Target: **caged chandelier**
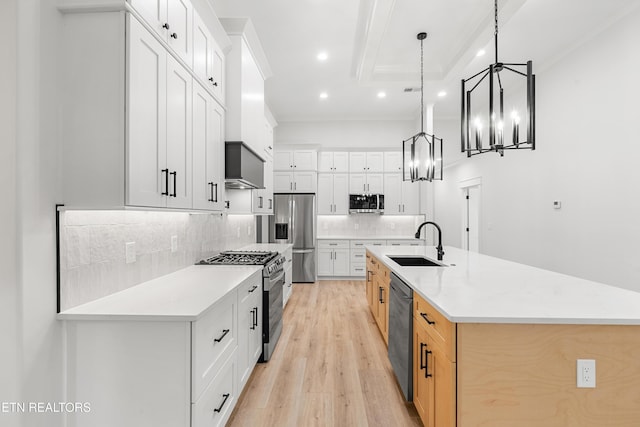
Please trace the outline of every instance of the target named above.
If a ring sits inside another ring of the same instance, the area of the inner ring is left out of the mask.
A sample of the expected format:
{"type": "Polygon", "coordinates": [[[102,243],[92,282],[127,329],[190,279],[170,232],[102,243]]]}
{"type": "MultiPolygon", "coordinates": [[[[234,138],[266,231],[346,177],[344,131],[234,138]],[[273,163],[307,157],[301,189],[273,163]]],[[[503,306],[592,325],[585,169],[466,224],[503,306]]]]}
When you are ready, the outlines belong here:
{"type": "Polygon", "coordinates": [[[498,61],[498,1],[494,0],[494,29],[495,63],[469,78],[462,80],[461,103],[461,151],[466,152],[468,157],[492,151],[504,156],[504,150],[521,149],[535,150],[535,77],[531,60],[525,63],[503,63],[498,61]],[[505,88],[509,88],[507,102],[510,126],[510,133],[505,119],[505,88]],[[483,139],[483,129],[488,128],[488,146],[483,139]],[[481,88],[485,88],[488,83],[488,92],[475,90],[481,88]],[[521,131],[522,125],[526,127],[525,131],[521,131]],[[523,121],[521,115],[522,111],[525,115],[523,121]],[[521,141],[521,136],[527,138],[521,141]]]}
{"type": "Polygon", "coordinates": [[[420,40],[421,54],[421,70],[420,74],[421,82],[421,128],[420,132],[408,139],[403,141],[403,180],[412,182],[419,181],[425,181],[442,180],[442,146],[443,140],[433,135],[424,132],[424,79],[423,75],[424,61],[423,42],[428,33],[422,32],[417,35],[417,39],[420,40]],[[409,170],[407,174],[407,166],[409,170]]]}

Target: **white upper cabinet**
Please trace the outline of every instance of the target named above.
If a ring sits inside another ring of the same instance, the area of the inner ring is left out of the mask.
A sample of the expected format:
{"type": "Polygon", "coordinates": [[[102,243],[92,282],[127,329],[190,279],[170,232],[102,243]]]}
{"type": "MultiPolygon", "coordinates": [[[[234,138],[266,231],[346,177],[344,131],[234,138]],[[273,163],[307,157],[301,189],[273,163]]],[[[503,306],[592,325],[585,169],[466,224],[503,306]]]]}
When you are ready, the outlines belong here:
{"type": "Polygon", "coordinates": [[[129,78],[128,139],[127,173],[128,193],[127,204],[137,206],[191,208],[191,185],[192,181],[191,134],[192,129],[191,116],[192,76],[174,58],[166,54],[164,49],[136,19],[130,19],[129,32],[129,78]]]}
{"type": "Polygon", "coordinates": [[[227,70],[226,75],[226,104],[227,108],[226,121],[226,141],[242,141],[261,157],[265,157],[264,150],[265,141],[264,128],[264,79],[251,50],[242,35],[231,35],[232,48],[226,59],[227,70]]]}
{"type": "Polygon", "coordinates": [[[190,1],[186,0],[130,0],[131,4],[142,17],[153,29],[176,53],[190,68],[192,66],[193,56],[192,48],[193,20],[193,7],[190,1]]]}
{"type": "Polygon", "coordinates": [[[385,214],[397,214],[415,215],[419,214],[420,191],[420,187],[417,182],[403,181],[401,173],[388,173],[384,175],[384,186],[385,206],[384,210],[385,214]]]}
{"type": "Polygon", "coordinates": [[[318,198],[317,213],[321,215],[346,215],[348,212],[348,174],[342,174],[320,173],[318,176],[318,186],[317,190],[318,198]]]}
{"type": "Polygon", "coordinates": [[[345,173],[349,171],[349,152],[319,152],[318,155],[318,172],[324,172],[345,173]]]}
{"type": "Polygon", "coordinates": [[[316,150],[277,150],[274,154],[274,169],[278,171],[316,171],[317,169],[318,155],[316,150]]]}
{"type": "Polygon", "coordinates": [[[194,12],[193,16],[193,69],[194,73],[204,86],[213,93],[220,103],[224,104],[224,95],[223,86],[225,66],[224,54],[219,46],[215,41],[209,30],[198,14],[194,12]]]}
{"type": "Polygon", "coordinates": [[[398,151],[399,152],[384,152],[384,172],[392,173],[395,172],[402,172],[402,152],[398,151]]]}
{"type": "Polygon", "coordinates": [[[222,193],[224,186],[223,166],[224,112],[222,108],[200,84],[194,84],[193,99],[193,203],[194,209],[223,210],[223,197],[222,193]]]}
{"type": "Polygon", "coordinates": [[[349,171],[355,173],[384,172],[384,158],[382,152],[351,152],[349,155],[349,171]]]}

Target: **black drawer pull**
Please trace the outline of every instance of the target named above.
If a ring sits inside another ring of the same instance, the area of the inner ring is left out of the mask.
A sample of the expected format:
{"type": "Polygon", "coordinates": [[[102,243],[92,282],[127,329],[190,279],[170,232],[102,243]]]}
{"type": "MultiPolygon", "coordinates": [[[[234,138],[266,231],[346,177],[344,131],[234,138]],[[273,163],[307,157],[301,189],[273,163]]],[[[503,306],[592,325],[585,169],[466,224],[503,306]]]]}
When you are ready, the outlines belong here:
{"type": "Polygon", "coordinates": [[[218,408],[214,409],[214,412],[218,412],[217,413],[221,412],[222,409],[226,403],[231,394],[227,393],[225,394],[223,394],[223,398],[224,398],[221,404],[218,408]]]}
{"type": "Polygon", "coordinates": [[[214,342],[221,342],[224,338],[230,331],[229,329],[225,329],[224,328],[223,333],[219,338],[214,339],[214,342]]]}
{"type": "Polygon", "coordinates": [[[213,182],[209,182],[208,184],[210,187],[210,198],[207,200],[210,202],[214,202],[214,184],[213,182]]]}
{"type": "Polygon", "coordinates": [[[257,310],[258,309],[254,308],[250,310],[252,317],[252,323],[250,327],[251,330],[255,330],[256,324],[256,314],[257,310]]]}
{"type": "Polygon", "coordinates": [[[426,368],[426,365],[423,358],[424,354],[424,350],[427,346],[426,344],[422,343],[420,343],[420,364],[419,369],[421,370],[426,368]]]}
{"type": "Polygon", "coordinates": [[[247,291],[250,293],[254,292],[257,288],[259,286],[255,285],[250,289],[247,291]]]}
{"type": "Polygon", "coordinates": [[[435,323],[435,321],[430,321],[428,318],[426,313],[422,313],[421,311],[420,316],[430,325],[434,325],[435,323]]]}

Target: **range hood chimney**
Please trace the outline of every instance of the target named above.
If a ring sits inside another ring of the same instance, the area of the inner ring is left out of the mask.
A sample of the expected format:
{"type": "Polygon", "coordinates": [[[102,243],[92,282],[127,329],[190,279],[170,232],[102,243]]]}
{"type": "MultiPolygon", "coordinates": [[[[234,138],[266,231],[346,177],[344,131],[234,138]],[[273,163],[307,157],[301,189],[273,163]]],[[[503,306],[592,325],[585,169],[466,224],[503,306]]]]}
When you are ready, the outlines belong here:
{"type": "Polygon", "coordinates": [[[250,148],[243,141],[227,141],[225,144],[225,187],[233,189],[243,189],[264,188],[264,161],[250,148]]]}

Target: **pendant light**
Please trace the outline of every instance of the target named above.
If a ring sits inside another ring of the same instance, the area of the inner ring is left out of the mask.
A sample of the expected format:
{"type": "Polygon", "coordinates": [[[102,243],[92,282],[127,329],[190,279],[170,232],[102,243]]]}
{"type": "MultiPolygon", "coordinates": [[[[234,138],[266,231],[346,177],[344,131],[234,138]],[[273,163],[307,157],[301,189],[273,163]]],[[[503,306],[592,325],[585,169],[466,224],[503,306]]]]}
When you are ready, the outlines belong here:
{"type": "Polygon", "coordinates": [[[419,133],[403,141],[403,180],[412,182],[419,181],[425,181],[442,180],[443,175],[442,154],[442,146],[443,140],[433,135],[424,132],[424,80],[423,75],[424,61],[423,42],[428,33],[422,32],[417,35],[417,39],[420,40],[421,58],[421,69],[420,73],[421,83],[421,110],[420,114],[421,124],[421,129],[419,133]]]}
{"type": "Polygon", "coordinates": [[[494,0],[494,31],[495,63],[467,79],[462,79],[461,104],[461,151],[466,152],[468,156],[494,151],[503,156],[505,150],[520,149],[535,150],[535,79],[531,60],[524,63],[501,63],[498,58],[498,1],[494,0]],[[488,141],[482,131],[488,127],[488,141]],[[477,90],[484,87],[488,92],[477,90]],[[509,117],[505,119],[505,109],[509,117]],[[522,126],[526,127],[525,131],[521,131],[522,126]],[[504,92],[508,87],[509,93],[504,92]],[[522,135],[527,139],[521,140],[522,135]]]}

